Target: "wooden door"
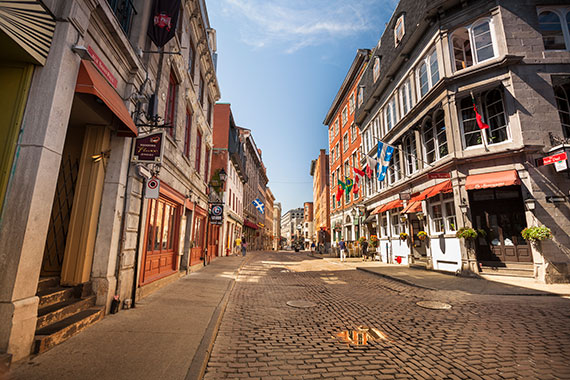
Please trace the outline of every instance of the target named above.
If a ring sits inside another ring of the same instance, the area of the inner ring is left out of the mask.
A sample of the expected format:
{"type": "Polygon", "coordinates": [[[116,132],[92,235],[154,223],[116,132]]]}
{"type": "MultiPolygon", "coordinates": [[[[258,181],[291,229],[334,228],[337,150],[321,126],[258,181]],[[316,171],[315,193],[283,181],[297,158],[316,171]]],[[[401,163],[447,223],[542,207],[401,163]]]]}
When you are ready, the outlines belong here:
{"type": "Polygon", "coordinates": [[[424,225],[423,221],[417,219],[416,214],[409,214],[409,218],[411,221],[411,232],[410,230],[411,239],[412,253],[415,259],[423,260],[427,257],[426,240],[420,240],[418,236],[418,231],[423,231],[424,225]]]}

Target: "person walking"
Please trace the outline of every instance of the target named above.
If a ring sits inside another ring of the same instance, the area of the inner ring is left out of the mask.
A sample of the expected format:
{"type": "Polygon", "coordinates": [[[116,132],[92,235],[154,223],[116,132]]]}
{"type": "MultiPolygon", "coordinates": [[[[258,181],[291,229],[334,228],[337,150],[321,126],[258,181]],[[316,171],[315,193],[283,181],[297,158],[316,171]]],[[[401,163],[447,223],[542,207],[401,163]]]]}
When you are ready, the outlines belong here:
{"type": "Polygon", "coordinates": [[[362,253],[363,261],[366,261],[368,257],[368,252],[367,250],[368,246],[368,242],[367,240],[363,240],[361,243],[361,249],[362,253]]]}
{"type": "Polygon", "coordinates": [[[341,240],[339,242],[340,256],[340,260],[341,262],[346,261],[346,245],[342,237],[341,240]]]}
{"type": "Polygon", "coordinates": [[[243,236],[241,244],[241,248],[242,256],[245,256],[246,255],[247,243],[245,240],[245,236],[244,238],[243,236]]]}
{"type": "Polygon", "coordinates": [[[240,237],[237,237],[235,240],[235,255],[238,256],[241,248],[242,240],[240,237]]]}

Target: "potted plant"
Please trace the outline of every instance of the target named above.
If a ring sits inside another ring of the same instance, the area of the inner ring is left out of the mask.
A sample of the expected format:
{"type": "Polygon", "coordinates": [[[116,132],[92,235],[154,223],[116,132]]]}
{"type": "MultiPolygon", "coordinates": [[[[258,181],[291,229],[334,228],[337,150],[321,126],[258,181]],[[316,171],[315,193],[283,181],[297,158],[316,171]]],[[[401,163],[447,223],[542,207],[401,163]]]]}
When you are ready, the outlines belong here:
{"type": "Polygon", "coordinates": [[[466,240],[471,240],[475,239],[478,235],[477,231],[470,227],[461,227],[456,233],[456,237],[458,238],[462,238],[466,240]]]}
{"type": "Polygon", "coordinates": [[[525,228],[521,232],[522,237],[527,241],[534,243],[540,242],[540,241],[552,238],[552,234],[551,230],[547,227],[543,225],[539,226],[534,226],[525,228]]]}
{"type": "Polygon", "coordinates": [[[407,216],[405,215],[400,215],[400,220],[403,224],[404,223],[407,221],[407,216]]]}
{"type": "Polygon", "coordinates": [[[428,235],[427,232],[423,231],[419,231],[417,235],[419,240],[423,240],[427,239],[428,235]]]}
{"type": "Polygon", "coordinates": [[[377,236],[375,235],[371,235],[369,242],[370,246],[377,248],[379,245],[379,240],[377,236]]]}
{"type": "Polygon", "coordinates": [[[400,236],[399,234],[401,240],[404,241],[408,238],[408,234],[404,232],[402,232],[401,234],[400,232],[400,236]]]}

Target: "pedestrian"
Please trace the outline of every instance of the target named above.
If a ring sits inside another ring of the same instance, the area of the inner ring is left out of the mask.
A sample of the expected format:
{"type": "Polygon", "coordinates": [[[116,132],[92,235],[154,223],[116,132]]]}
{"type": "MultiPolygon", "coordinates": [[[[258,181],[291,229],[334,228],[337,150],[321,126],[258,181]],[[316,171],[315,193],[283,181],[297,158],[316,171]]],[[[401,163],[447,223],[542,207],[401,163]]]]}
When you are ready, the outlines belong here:
{"type": "Polygon", "coordinates": [[[242,256],[245,256],[246,254],[247,242],[245,241],[245,237],[242,238],[241,248],[242,256]]]}
{"type": "Polygon", "coordinates": [[[314,252],[315,250],[315,244],[314,240],[311,244],[311,252],[314,252]]]}
{"type": "Polygon", "coordinates": [[[365,262],[368,257],[368,251],[367,253],[368,244],[367,240],[363,240],[361,243],[361,247],[363,260],[365,262]]]}
{"type": "Polygon", "coordinates": [[[241,250],[242,239],[238,236],[235,240],[235,255],[238,256],[239,254],[240,248],[241,250]]]}
{"type": "Polygon", "coordinates": [[[341,262],[346,261],[346,245],[342,237],[341,240],[339,242],[340,256],[340,260],[341,262]]]}

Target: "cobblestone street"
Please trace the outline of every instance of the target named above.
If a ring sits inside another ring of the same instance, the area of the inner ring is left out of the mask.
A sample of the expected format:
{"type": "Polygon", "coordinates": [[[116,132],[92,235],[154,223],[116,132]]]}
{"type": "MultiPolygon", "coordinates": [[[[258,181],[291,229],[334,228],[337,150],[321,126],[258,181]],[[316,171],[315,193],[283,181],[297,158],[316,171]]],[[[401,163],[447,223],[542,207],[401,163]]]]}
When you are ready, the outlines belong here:
{"type": "Polygon", "coordinates": [[[229,299],[206,371],[205,379],[236,378],[280,379],[305,379],[324,378],[349,379],[570,379],[570,300],[561,297],[501,296],[477,296],[460,292],[446,292],[421,289],[357,270],[353,266],[311,258],[302,253],[282,252],[250,253],[229,299]],[[452,309],[438,310],[419,307],[416,302],[429,300],[448,303],[452,309]],[[354,335],[354,342],[348,343],[347,337],[360,326],[366,326],[371,333],[368,337],[354,335]],[[287,306],[287,301],[309,301],[316,305],[304,308],[287,306]]]}

